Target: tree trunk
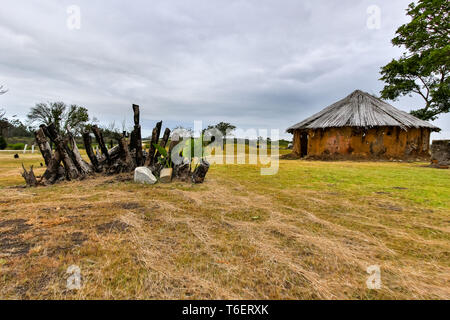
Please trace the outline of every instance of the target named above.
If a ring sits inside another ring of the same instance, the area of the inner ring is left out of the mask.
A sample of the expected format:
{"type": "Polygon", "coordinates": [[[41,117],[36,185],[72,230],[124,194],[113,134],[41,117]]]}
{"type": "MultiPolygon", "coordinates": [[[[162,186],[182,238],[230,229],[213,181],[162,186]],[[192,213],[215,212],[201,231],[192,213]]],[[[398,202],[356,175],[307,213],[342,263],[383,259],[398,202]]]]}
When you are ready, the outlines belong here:
{"type": "Polygon", "coordinates": [[[83,133],[83,140],[86,151],[87,154],[93,167],[96,172],[102,172],[102,168],[99,163],[98,159],[94,152],[92,148],[92,139],[89,131],[83,133]]]}
{"type": "Polygon", "coordinates": [[[130,153],[128,144],[126,138],[122,137],[119,141],[119,154],[120,156],[118,160],[112,165],[108,169],[108,173],[112,174],[115,173],[130,172],[134,170],[136,166],[134,161],[130,153]]]}
{"type": "Polygon", "coordinates": [[[56,127],[52,124],[47,127],[47,131],[51,140],[55,145],[56,149],[59,153],[65,169],[67,179],[69,180],[76,179],[80,177],[80,173],[78,169],[68,151],[69,149],[57,132],[56,127]]]}
{"type": "MultiPolygon", "coordinates": [[[[170,137],[171,130],[168,128],[166,128],[162,139],[160,143],[160,146],[163,148],[165,148],[167,144],[170,137]]],[[[158,150],[154,158],[154,162],[158,161],[156,160],[162,155],[159,152],[158,150]]]]}
{"type": "Polygon", "coordinates": [[[195,170],[192,176],[192,181],[196,184],[198,184],[203,183],[210,166],[210,165],[206,160],[202,159],[201,159],[199,164],[195,170]]]}
{"type": "Polygon", "coordinates": [[[55,151],[53,156],[47,167],[47,169],[43,175],[41,179],[40,184],[45,185],[51,185],[56,183],[65,179],[65,172],[64,168],[60,165],[61,161],[61,157],[59,151],[55,151]]]}
{"type": "Polygon", "coordinates": [[[53,156],[50,144],[47,139],[43,130],[41,128],[35,132],[35,137],[36,143],[37,143],[45,162],[46,166],[48,166],[53,156]]]}
{"type": "Polygon", "coordinates": [[[100,129],[99,130],[98,126],[94,126],[93,125],[92,130],[99,145],[102,153],[105,157],[108,165],[111,165],[111,160],[109,155],[108,150],[104,141],[103,136],[100,129]]]}
{"type": "Polygon", "coordinates": [[[142,144],[141,127],[139,122],[140,120],[140,113],[139,106],[137,105],[133,105],[134,119],[135,126],[134,127],[134,139],[135,139],[133,148],[135,149],[135,158],[137,166],[140,166],[144,164],[143,157],[142,144]]]}
{"type": "Polygon", "coordinates": [[[157,123],[154,129],[153,129],[151,142],[148,156],[145,163],[145,166],[149,167],[153,165],[154,163],[154,159],[156,148],[154,145],[155,143],[156,145],[159,141],[159,137],[161,130],[162,125],[162,121],[157,123]]]}
{"type": "Polygon", "coordinates": [[[76,143],[74,136],[70,133],[69,129],[68,131],[69,138],[71,141],[71,147],[72,145],[71,152],[73,153],[74,159],[73,159],[81,170],[80,172],[81,172],[83,176],[92,174],[93,172],[93,167],[85,161],[83,160],[76,143]]]}
{"type": "Polygon", "coordinates": [[[184,158],[182,162],[179,164],[175,164],[174,167],[174,171],[173,175],[175,179],[186,182],[190,181],[191,176],[190,167],[190,163],[189,159],[185,158],[184,158]]]}

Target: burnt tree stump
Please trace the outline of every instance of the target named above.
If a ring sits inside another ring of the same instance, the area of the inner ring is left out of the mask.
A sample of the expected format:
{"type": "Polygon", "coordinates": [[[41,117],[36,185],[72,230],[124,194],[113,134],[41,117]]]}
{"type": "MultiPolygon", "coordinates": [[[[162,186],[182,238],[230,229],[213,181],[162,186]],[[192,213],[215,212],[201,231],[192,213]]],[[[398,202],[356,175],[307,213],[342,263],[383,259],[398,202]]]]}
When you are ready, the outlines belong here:
{"type": "Polygon", "coordinates": [[[56,150],[53,155],[52,159],[51,160],[47,166],[47,168],[41,179],[40,184],[45,185],[51,185],[56,183],[65,179],[66,175],[65,169],[61,166],[61,157],[59,151],[56,150]]]}
{"type": "Polygon", "coordinates": [[[198,184],[203,183],[210,166],[209,162],[204,159],[201,159],[192,176],[192,179],[193,183],[198,184]]]}
{"type": "Polygon", "coordinates": [[[93,167],[95,172],[99,172],[98,173],[103,171],[102,168],[99,163],[98,159],[93,150],[92,145],[92,139],[89,131],[87,131],[83,133],[83,140],[86,152],[93,167]]]}
{"type": "Polygon", "coordinates": [[[104,139],[101,130],[97,127],[99,126],[94,126],[93,125],[92,130],[97,141],[99,145],[101,151],[103,155],[106,159],[108,165],[111,165],[111,161],[110,156],[108,152],[108,150],[104,141],[104,139]]]}
{"type": "Polygon", "coordinates": [[[190,159],[184,158],[182,162],[178,164],[174,164],[174,171],[173,175],[175,179],[182,181],[187,182],[190,180],[191,176],[191,167],[190,169],[191,164],[189,160],[190,159]]]}
{"type": "Polygon", "coordinates": [[[22,165],[23,171],[22,175],[26,182],[27,186],[31,187],[35,187],[38,186],[38,182],[33,171],[33,166],[31,166],[29,173],[25,168],[23,164],[22,165]]]}
{"type": "Polygon", "coordinates": [[[72,152],[74,159],[72,160],[74,160],[83,176],[89,175],[93,173],[93,169],[92,165],[83,160],[78,148],[76,141],[74,137],[70,132],[68,129],[68,134],[70,142],[71,147],[70,151],[72,152]]]}
{"type": "MultiPolygon", "coordinates": [[[[166,128],[162,139],[160,143],[160,145],[163,149],[164,148],[167,146],[168,141],[170,137],[171,130],[168,128],[166,128]]],[[[155,157],[154,162],[157,162],[158,159],[161,155],[159,151],[157,151],[155,157]]]]}
{"type": "Polygon", "coordinates": [[[142,145],[141,129],[140,122],[140,110],[138,105],[133,104],[134,120],[135,124],[133,134],[134,132],[134,145],[131,145],[131,149],[135,149],[135,159],[137,166],[140,166],[144,164],[142,145]]]}
{"type": "Polygon", "coordinates": [[[155,148],[154,144],[158,144],[162,125],[162,121],[158,122],[152,132],[152,137],[148,156],[145,163],[145,166],[150,167],[154,164],[156,147],[155,148]]]}
{"type": "Polygon", "coordinates": [[[37,143],[43,157],[46,165],[48,166],[52,158],[52,152],[50,144],[48,141],[42,128],[41,128],[35,132],[35,139],[37,143]]]}
{"type": "Polygon", "coordinates": [[[63,140],[59,135],[54,124],[47,127],[47,132],[51,141],[55,144],[56,149],[59,153],[61,157],[62,162],[63,162],[67,180],[71,180],[79,178],[81,174],[78,169],[68,151],[69,149],[63,140]]]}

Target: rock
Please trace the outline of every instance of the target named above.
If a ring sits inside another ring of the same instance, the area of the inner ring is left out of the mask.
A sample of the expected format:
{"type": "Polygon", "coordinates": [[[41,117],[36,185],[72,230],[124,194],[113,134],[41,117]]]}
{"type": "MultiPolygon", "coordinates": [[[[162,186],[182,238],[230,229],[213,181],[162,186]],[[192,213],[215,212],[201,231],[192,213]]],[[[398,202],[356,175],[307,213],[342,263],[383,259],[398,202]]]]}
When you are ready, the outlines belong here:
{"type": "Polygon", "coordinates": [[[163,183],[170,183],[172,179],[173,168],[165,168],[161,170],[160,175],[160,181],[163,183]]]}
{"type": "Polygon", "coordinates": [[[157,183],[157,179],[156,178],[152,173],[150,169],[146,167],[139,167],[135,169],[134,178],[134,182],[137,183],[153,185],[153,184],[157,183]]]}
{"type": "Polygon", "coordinates": [[[450,140],[434,140],[431,146],[431,158],[432,166],[439,168],[443,167],[444,168],[449,166],[450,164],[450,140]]]}

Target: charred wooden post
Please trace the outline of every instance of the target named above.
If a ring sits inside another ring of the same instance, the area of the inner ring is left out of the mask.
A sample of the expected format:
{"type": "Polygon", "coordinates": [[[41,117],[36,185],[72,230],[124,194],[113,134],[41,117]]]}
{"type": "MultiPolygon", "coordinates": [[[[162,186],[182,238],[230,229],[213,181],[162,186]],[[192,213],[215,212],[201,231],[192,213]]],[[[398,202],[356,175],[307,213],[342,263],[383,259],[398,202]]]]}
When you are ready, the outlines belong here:
{"type": "Polygon", "coordinates": [[[194,171],[192,178],[193,183],[198,184],[203,183],[210,166],[209,162],[204,159],[201,159],[200,162],[194,171]]]}
{"type": "Polygon", "coordinates": [[[157,123],[156,126],[157,131],[156,134],[156,142],[158,145],[161,132],[162,126],[163,121],[161,121],[157,123]]]}
{"type": "Polygon", "coordinates": [[[22,165],[23,171],[22,175],[26,182],[27,186],[31,187],[35,187],[38,186],[38,182],[33,171],[33,166],[31,166],[29,173],[25,168],[23,164],[22,165]]]}
{"type": "Polygon", "coordinates": [[[152,138],[151,138],[149,150],[147,158],[145,164],[145,166],[149,167],[153,165],[154,163],[154,156],[156,148],[155,148],[154,144],[156,140],[157,130],[155,127],[152,132],[152,138]]]}
{"type": "Polygon", "coordinates": [[[134,140],[135,138],[134,145],[132,146],[136,151],[135,158],[137,166],[140,166],[144,164],[142,146],[141,126],[140,125],[140,113],[139,106],[134,104],[133,103],[134,121],[135,124],[133,134],[134,132],[134,140]]]}
{"type": "MultiPolygon", "coordinates": [[[[136,134],[134,130],[130,133],[129,148],[130,150],[134,150],[136,149],[137,141],[136,134]]],[[[125,135],[122,136],[125,137],[125,135]]]]}
{"type": "MultiPolygon", "coordinates": [[[[171,130],[168,128],[166,128],[162,139],[160,143],[159,143],[162,148],[165,148],[167,144],[170,137],[171,130]]],[[[161,155],[159,151],[157,151],[155,156],[154,159],[154,163],[158,161],[157,160],[161,155]]]]}
{"type": "Polygon", "coordinates": [[[153,165],[154,163],[155,157],[154,159],[156,149],[157,148],[153,145],[158,143],[162,125],[162,121],[158,122],[153,130],[152,134],[151,145],[150,143],[149,153],[145,163],[145,166],[149,167],[153,165]]]}
{"type": "MultiPolygon", "coordinates": [[[[169,156],[172,167],[175,167],[176,163],[173,162],[172,155],[175,148],[180,142],[181,144],[182,139],[178,133],[174,132],[172,135],[171,141],[169,145],[168,156],[169,156]]],[[[181,152],[180,153],[178,156],[180,156],[181,152]]]]}
{"type": "Polygon", "coordinates": [[[36,143],[37,143],[45,162],[45,163],[47,167],[53,157],[52,152],[50,144],[47,138],[46,137],[44,132],[42,128],[41,128],[35,132],[35,137],[36,143]]]}
{"type": "Polygon", "coordinates": [[[102,172],[102,168],[99,163],[98,159],[93,150],[92,145],[92,139],[89,131],[87,131],[83,133],[83,140],[86,152],[95,171],[98,172],[102,172]]]}
{"type": "Polygon", "coordinates": [[[135,169],[136,166],[134,161],[130,154],[129,148],[128,145],[126,138],[123,137],[123,138],[119,140],[119,146],[120,162],[122,162],[118,165],[121,167],[119,168],[118,172],[129,172],[135,169]]]}
{"type": "Polygon", "coordinates": [[[104,141],[103,136],[100,129],[96,126],[94,125],[92,128],[92,130],[97,141],[100,147],[100,149],[102,153],[105,157],[108,165],[111,165],[111,160],[109,155],[108,150],[104,141]]]}

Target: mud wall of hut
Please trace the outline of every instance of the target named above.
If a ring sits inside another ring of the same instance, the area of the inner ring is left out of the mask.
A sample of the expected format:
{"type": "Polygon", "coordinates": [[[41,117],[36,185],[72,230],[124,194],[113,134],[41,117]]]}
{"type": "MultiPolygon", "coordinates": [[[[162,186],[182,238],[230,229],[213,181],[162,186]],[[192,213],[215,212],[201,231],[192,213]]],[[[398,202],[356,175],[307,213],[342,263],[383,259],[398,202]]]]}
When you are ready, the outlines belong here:
{"type": "MultiPolygon", "coordinates": [[[[341,128],[329,128],[323,129],[307,130],[308,136],[308,146],[307,155],[318,157],[334,157],[386,158],[429,157],[429,151],[430,129],[424,128],[403,130],[399,127],[380,127],[368,129],[349,127],[341,128]]],[[[300,155],[301,147],[301,135],[302,131],[298,130],[294,132],[294,152],[300,155]]]]}

